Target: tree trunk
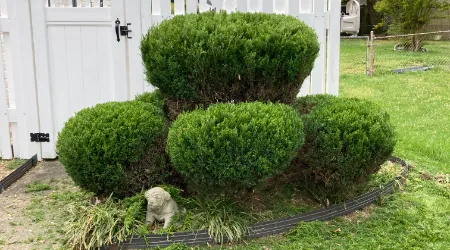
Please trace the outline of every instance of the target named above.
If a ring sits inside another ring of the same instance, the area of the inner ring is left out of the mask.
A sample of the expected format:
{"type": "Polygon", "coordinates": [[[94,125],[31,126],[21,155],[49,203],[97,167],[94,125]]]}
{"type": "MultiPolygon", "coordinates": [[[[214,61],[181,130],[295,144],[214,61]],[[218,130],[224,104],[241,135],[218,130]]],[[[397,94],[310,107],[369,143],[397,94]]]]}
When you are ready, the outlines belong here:
{"type": "Polygon", "coordinates": [[[423,43],[421,35],[418,33],[421,33],[423,30],[424,25],[418,25],[414,33],[416,34],[414,36],[413,34],[411,47],[410,49],[415,52],[420,51],[423,46],[423,43]]]}
{"type": "Polygon", "coordinates": [[[419,51],[422,46],[421,38],[420,35],[416,34],[412,37],[412,39],[411,50],[415,52],[419,51]]]}

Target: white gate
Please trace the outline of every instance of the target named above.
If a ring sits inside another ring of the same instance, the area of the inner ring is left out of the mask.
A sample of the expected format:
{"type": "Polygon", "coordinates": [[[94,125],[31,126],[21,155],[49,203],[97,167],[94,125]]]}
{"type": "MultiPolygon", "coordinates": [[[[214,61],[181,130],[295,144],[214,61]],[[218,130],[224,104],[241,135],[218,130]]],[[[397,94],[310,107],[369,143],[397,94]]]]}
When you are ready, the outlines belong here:
{"type": "Polygon", "coordinates": [[[57,135],[69,117],[83,108],[107,101],[133,99],[134,95],[154,89],[144,81],[143,67],[139,48],[141,36],[146,34],[149,28],[174,15],[207,11],[212,9],[229,11],[278,13],[293,15],[315,29],[320,43],[320,51],[313,70],[300,91],[300,95],[316,93],[338,94],[339,68],[340,0],[175,0],[172,8],[170,0],[0,0],[0,31],[3,35],[5,54],[0,57],[7,64],[5,76],[1,65],[0,74],[0,156],[7,159],[14,157],[27,158],[37,153],[40,158],[56,158],[55,145],[57,135]],[[123,26],[129,25],[131,39],[121,35],[118,43],[116,35],[116,20],[123,26]],[[30,133],[49,133],[50,142],[30,142],[30,133]]]}

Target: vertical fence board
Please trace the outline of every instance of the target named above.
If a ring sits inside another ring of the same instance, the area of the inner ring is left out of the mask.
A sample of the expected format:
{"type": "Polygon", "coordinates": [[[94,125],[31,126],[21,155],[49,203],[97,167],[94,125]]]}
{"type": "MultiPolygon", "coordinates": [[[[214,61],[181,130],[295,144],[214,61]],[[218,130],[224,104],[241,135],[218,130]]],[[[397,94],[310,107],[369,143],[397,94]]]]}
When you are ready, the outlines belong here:
{"type": "Polygon", "coordinates": [[[299,11],[300,9],[299,0],[289,0],[288,5],[289,5],[288,8],[288,14],[293,16],[298,17],[299,11]]]}
{"type": "Polygon", "coordinates": [[[197,0],[186,0],[186,13],[188,14],[197,13],[198,4],[197,0]]]}
{"type": "Polygon", "coordinates": [[[168,18],[172,14],[171,7],[171,1],[161,0],[159,1],[161,1],[160,5],[161,3],[161,13],[164,19],[168,18]]]}
{"type": "MultiPolygon", "coordinates": [[[[300,13],[312,13],[313,9],[313,2],[314,0],[305,0],[300,0],[300,13]]],[[[316,1],[316,2],[319,0],[315,0],[316,1]]]]}
{"type": "Polygon", "coordinates": [[[66,56],[67,68],[67,74],[69,95],[67,96],[69,103],[69,112],[68,116],[72,116],[76,112],[80,110],[85,107],[85,95],[92,90],[93,86],[86,86],[86,83],[84,83],[83,76],[85,73],[83,67],[83,60],[82,56],[87,52],[82,47],[81,38],[90,35],[82,32],[80,26],[66,26],[65,29],[66,56]]]}
{"type": "MultiPolygon", "coordinates": [[[[152,14],[151,5],[151,0],[141,0],[141,4],[142,26],[142,35],[146,35],[152,23],[151,18],[152,17],[151,12],[152,14]]],[[[145,75],[143,75],[144,81],[144,91],[148,92],[152,92],[154,89],[154,87],[148,83],[145,79],[145,75]]],[[[144,68],[141,69],[144,70],[144,68]]]]}
{"type": "MultiPolygon", "coordinates": [[[[238,7],[237,4],[237,0],[224,0],[222,8],[223,9],[228,13],[230,13],[236,11],[238,7]]],[[[246,2],[243,0],[241,0],[241,2],[246,2]]]]}
{"type": "MultiPolygon", "coordinates": [[[[90,107],[95,105],[99,102],[98,98],[100,90],[99,87],[99,81],[97,64],[98,60],[97,51],[97,26],[82,26],[81,29],[82,36],[81,37],[82,57],[84,90],[85,104],[86,107],[90,107]]],[[[124,37],[122,42],[126,43],[126,38],[124,37]]],[[[123,71],[127,71],[124,67],[123,71]]]]}
{"type": "Polygon", "coordinates": [[[15,87],[14,82],[15,82],[13,70],[13,53],[12,55],[13,46],[11,38],[10,33],[3,33],[3,39],[6,59],[5,59],[7,67],[6,68],[6,72],[8,84],[9,102],[10,107],[16,108],[16,102],[15,87]]]}
{"type": "Polygon", "coordinates": [[[98,44],[97,46],[98,62],[97,60],[99,79],[99,87],[101,90],[99,94],[99,102],[104,102],[114,100],[114,86],[112,85],[113,81],[113,67],[111,63],[113,59],[111,53],[112,49],[110,44],[116,41],[106,40],[105,41],[105,37],[110,37],[110,27],[99,27],[97,34],[97,40],[98,44]]]}
{"type": "Polygon", "coordinates": [[[325,22],[325,14],[324,5],[323,1],[316,0],[314,3],[314,28],[318,38],[320,45],[320,49],[318,57],[315,62],[313,70],[311,73],[312,83],[311,90],[311,94],[315,94],[324,93],[324,89],[325,79],[324,72],[326,72],[325,67],[326,45],[325,22]]]}
{"type": "Polygon", "coordinates": [[[205,12],[210,10],[210,5],[207,4],[207,1],[209,0],[199,0],[199,12],[205,12]]]}
{"type": "Polygon", "coordinates": [[[276,0],[274,3],[274,13],[283,14],[287,14],[288,12],[288,5],[287,0],[276,0]]]}
{"type": "MultiPolygon", "coordinates": [[[[14,79],[13,66],[14,68],[12,57],[12,50],[13,50],[11,37],[9,33],[3,33],[3,38],[5,53],[6,71],[8,86],[9,103],[9,107],[15,110],[16,106],[15,90],[14,79]]],[[[17,137],[18,132],[17,131],[17,124],[15,121],[14,123],[10,123],[10,125],[12,136],[12,143],[14,150],[13,155],[20,155],[20,149],[18,141],[17,137]]],[[[10,136],[8,133],[8,137],[10,136]]],[[[9,134],[9,127],[8,132],[9,134]]]]}
{"type": "MultiPolygon", "coordinates": [[[[66,63],[67,59],[66,53],[67,51],[65,33],[65,26],[49,26],[48,30],[50,57],[51,76],[52,92],[52,100],[54,104],[53,106],[55,130],[60,131],[63,127],[65,120],[69,117],[70,111],[70,103],[66,100],[70,94],[69,92],[68,71],[66,63]]],[[[82,85],[82,82],[78,83],[82,85]]]]}
{"type": "MultiPolygon", "coordinates": [[[[273,13],[274,11],[274,1],[272,0],[262,0],[262,12],[267,13],[273,13]]],[[[282,0],[278,0],[276,1],[280,1],[282,0]]]]}
{"type": "Polygon", "coordinates": [[[151,24],[152,26],[157,25],[163,20],[162,8],[161,4],[161,0],[152,0],[152,4],[151,21],[152,22],[151,24]]]}
{"type": "Polygon", "coordinates": [[[340,43],[340,1],[336,0],[329,0],[328,11],[329,18],[328,19],[329,25],[327,42],[327,68],[326,93],[334,95],[338,95],[339,89],[339,77],[340,43]]]}
{"type": "MultiPolygon", "coordinates": [[[[129,95],[128,92],[128,79],[126,69],[126,63],[127,59],[126,54],[126,38],[122,37],[120,42],[114,41],[116,35],[114,29],[111,29],[109,36],[104,39],[108,40],[112,40],[113,61],[114,73],[114,90],[115,100],[120,101],[126,101],[129,95]]],[[[118,18],[122,23],[120,24],[124,25],[125,21],[124,12],[124,0],[111,0],[111,13],[112,19],[111,27],[114,27],[116,18],[118,18]]]]}
{"type": "Polygon", "coordinates": [[[52,159],[56,158],[55,146],[56,138],[53,121],[53,109],[49,59],[48,38],[45,9],[46,9],[45,4],[46,0],[39,0],[37,1],[30,1],[31,5],[33,29],[34,55],[35,59],[36,75],[37,91],[39,95],[38,101],[39,109],[39,120],[40,132],[50,133],[50,142],[44,143],[41,144],[42,158],[48,159],[52,159]]]}
{"type": "MultiPolygon", "coordinates": [[[[142,93],[144,90],[144,74],[141,55],[140,50],[140,44],[141,38],[140,33],[136,32],[135,34],[131,33],[133,38],[127,40],[128,46],[128,58],[129,56],[128,64],[130,87],[130,98],[134,98],[138,94],[142,93]]],[[[130,22],[133,30],[141,30],[141,24],[139,16],[134,13],[140,13],[140,8],[141,8],[139,0],[127,0],[127,6],[126,10],[127,22],[130,22]]]]}
{"type": "Polygon", "coordinates": [[[174,3],[174,14],[176,15],[185,14],[185,1],[183,0],[175,0],[174,3]]]}
{"type": "Polygon", "coordinates": [[[6,90],[6,86],[3,63],[4,59],[3,54],[0,50],[0,158],[6,159],[10,159],[14,156],[12,154],[10,140],[11,140],[10,136],[9,123],[8,106],[7,102],[8,98],[8,94],[6,90]]]}
{"type": "Polygon", "coordinates": [[[152,0],[152,15],[160,15],[162,14],[161,9],[161,0],[152,0]]]}
{"type": "MultiPolygon", "coordinates": [[[[299,19],[309,26],[312,27],[314,26],[314,13],[310,13],[308,12],[312,11],[311,9],[307,9],[308,13],[299,13],[297,15],[299,19]]],[[[303,96],[307,95],[311,93],[311,86],[313,83],[310,75],[304,81],[300,90],[298,96],[303,96]]],[[[292,8],[295,8],[296,4],[292,4],[290,5],[294,7],[292,8]]],[[[300,12],[301,12],[299,8],[295,11],[300,12]]],[[[298,3],[298,1],[294,0],[295,1],[298,3]]]]}
{"type": "Polygon", "coordinates": [[[241,12],[247,12],[248,8],[248,1],[250,0],[236,0],[237,2],[237,10],[241,12]]]}
{"type": "Polygon", "coordinates": [[[30,133],[35,133],[39,132],[38,117],[37,98],[34,63],[32,31],[29,1],[23,0],[7,0],[11,31],[18,31],[11,34],[13,49],[12,53],[14,53],[13,62],[14,84],[16,88],[16,98],[17,102],[16,108],[17,114],[18,138],[13,138],[19,140],[20,154],[20,158],[30,158],[37,153],[40,160],[41,157],[40,143],[30,143],[30,133]]]}
{"type": "Polygon", "coordinates": [[[264,0],[248,0],[247,11],[250,12],[261,12],[262,10],[262,1],[264,0]]]}
{"type": "Polygon", "coordinates": [[[141,20],[142,30],[141,34],[147,34],[147,33],[151,26],[151,15],[152,11],[151,0],[141,0],[141,20]]]}
{"type": "Polygon", "coordinates": [[[298,96],[305,96],[309,94],[310,94],[311,90],[311,78],[309,75],[304,81],[298,94],[298,96]]]}
{"type": "Polygon", "coordinates": [[[0,0],[0,16],[7,16],[7,4],[6,2],[8,1],[4,0],[0,0]]]}

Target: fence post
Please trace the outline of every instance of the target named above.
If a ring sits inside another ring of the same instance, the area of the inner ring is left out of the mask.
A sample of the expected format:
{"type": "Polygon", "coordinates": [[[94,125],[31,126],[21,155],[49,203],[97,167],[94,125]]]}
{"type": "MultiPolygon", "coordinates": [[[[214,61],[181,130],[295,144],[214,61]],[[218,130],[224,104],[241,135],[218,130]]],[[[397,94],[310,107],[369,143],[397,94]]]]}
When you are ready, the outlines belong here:
{"type": "Polygon", "coordinates": [[[369,76],[373,76],[374,72],[374,40],[375,38],[374,33],[372,30],[370,34],[369,49],[369,76]]]}
{"type": "Polygon", "coordinates": [[[18,142],[18,146],[20,150],[19,158],[30,158],[37,153],[40,161],[41,158],[41,151],[40,144],[35,142],[30,142],[30,133],[39,133],[39,122],[37,102],[38,94],[37,96],[36,86],[34,58],[32,30],[31,22],[30,5],[29,0],[8,0],[7,3],[10,22],[11,49],[14,83],[7,82],[15,85],[17,124],[17,136],[13,137],[14,141],[18,142]]]}
{"type": "Polygon", "coordinates": [[[323,0],[317,0],[313,2],[314,6],[313,7],[314,14],[313,23],[313,27],[317,35],[318,41],[319,39],[320,49],[319,53],[314,63],[314,67],[311,73],[311,85],[310,94],[323,94],[325,90],[325,83],[326,61],[325,59],[326,55],[326,38],[325,15],[325,6],[323,0]]]}
{"type": "Polygon", "coordinates": [[[8,94],[6,90],[5,78],[4,77],[3,57],[3,53],[0,53],[0,158],[5,159],[12,159],[13,157],[11,148],[10,127],[10,123],[8,107],[8,94]]]}
{"type": "Polygon", "coordinates": [[[340,63],[340,12],[340,2],[331,0],[332,1],[328,1],[328,13],[329,17],[327,21],[328,23],[327,51],[326,55],[327,65],[326,86],[325,90],[327,94],[335,95],[337,96],[339,92],[340,63]]]}

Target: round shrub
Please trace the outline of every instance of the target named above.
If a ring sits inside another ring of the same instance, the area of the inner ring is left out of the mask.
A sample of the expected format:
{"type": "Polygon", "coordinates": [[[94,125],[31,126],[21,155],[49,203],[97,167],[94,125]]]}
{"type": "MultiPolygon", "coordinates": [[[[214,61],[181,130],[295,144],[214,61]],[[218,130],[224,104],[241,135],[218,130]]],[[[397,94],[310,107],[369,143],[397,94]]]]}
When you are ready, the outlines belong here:
{"type": "Polygon", "coordinates": [[[105,103],[81,110],[68,120],[59,134],[56,147],[61,162],[65,167],[68,174],[76,184],[85,189],[100,195],[108,195],[113,192],[116,196],[128,196],[140,191],[145,188],[161,181],[161,174],[167,174],[164,168],[164,139],[167,129],[164,120],[162,110],[152,105],[142,102],[128,101],[126,102],[113,102],[105,103]]]}
{"type": "Polygon", "coordinates": [[[337,97],[332,95],[326,94],[317,94],[313,95],[309,95],[296,98],[292,106],[298,111],[301,116],[308,114],[314,109],[317,107],[325,104],[336,99],[337,97]]]}
{"type": "Polygon", "coordinates": [[[299,167],[317,184],[321,184],[325,189],[325,194],[332,195],[359,184],[367,180],[368,176],[379,170],[381,164],[391,156],[396,143],[394,129],[390,122],[389,115],[372,102],[350,98],[332,98],[322,105],[317,106],[308,114],[303,116],[305,138],[305,142],[300,150],[297,159],[293,162],[299,167]]]}
{"type": "Polygon", "coordinates": [[[141,50],[148,81],[157,86],[168,100],[169,104],[173,103],[182,108],[191,108],[199,104],[206,106],[215,102],[271,101],[275,102],[280,101],[288,104],[293,102],[304,80],[310,73],[319,51],[319,45],[315,32],[305,24],[294,17],[284,15],[257,13],[224,13],[206,12],[201,14],[179,15],[152,28],[148,34],[141,40],[141,50]]]}
{"type": "Polygon", "coordinates": [[[139,101],[151,104],[161,109],[165,108],[164,107],[164,99],[160,90],[158,89],[156,89],[152,92],[147,92],[137,95],[136,94],[135,101],[139,101]]]}
{"type": "Polygon", "coordinates": [[[266,104],[259,102],[252,103],[228,104],[219,104],[211,105],[207,110],[196,110],[192,112],[181,114],[169,130],[167,148],[171,161],[177,170],[188,182],[196,187],[224,187],[232,189],[253,187],[259,182],[279,173],[287,167],[296,154],[304,139],[302,122],[295,110],[285,104],[266,104]]]}

